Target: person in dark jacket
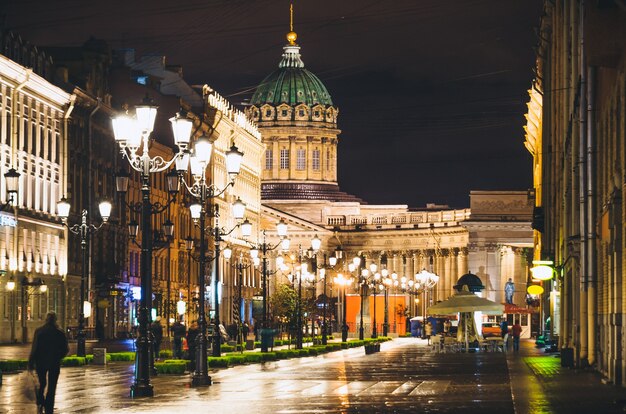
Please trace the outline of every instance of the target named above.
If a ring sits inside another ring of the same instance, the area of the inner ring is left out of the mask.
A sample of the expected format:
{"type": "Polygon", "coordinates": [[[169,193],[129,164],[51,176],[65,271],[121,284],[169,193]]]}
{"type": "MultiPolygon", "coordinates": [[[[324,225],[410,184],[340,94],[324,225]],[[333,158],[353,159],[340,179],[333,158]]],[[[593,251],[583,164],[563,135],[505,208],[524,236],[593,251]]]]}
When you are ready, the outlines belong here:
{"type": "Polygon", "coordinates": [[[35,330],[28,366],[29,371],[35,369],[38,377],[39,383],[36,396],[37,400],[38,412],[49,414],[53,413],[56,388],[58,379],[60,372],[61,360],[68,354],[69,350],[67,338],[65,334],[57,325],[57,316],[55,312],[49,312],[46,317],[45,324],[35,330]]]}
{"type": "Polygon", "coordinates": [[[154,358],[157,359],[160,357],[160,350],[163,337],[163,328],[161,324],[161,318],[157,317],[150,327],[153,337],[153,346],[154,358]]]}
{"type": "Polygon", "coordinates": [[[189,358],[191,362],[192,367],[194,366],[196,358],[196,346],[197,336],[199,333],[199,327],[197,321],[194,320],[188,330],[187,335],[187,339],[189,358]]]}
{"type": "Polygon", "coordinates": [[[182,341],[186,334],[186,327],[182,324],[180,320],[178,320],[172,325],[171,329],[174,339],[174,358],[178,359],[182,359],[183,354],[182,345],[182,341]]]}

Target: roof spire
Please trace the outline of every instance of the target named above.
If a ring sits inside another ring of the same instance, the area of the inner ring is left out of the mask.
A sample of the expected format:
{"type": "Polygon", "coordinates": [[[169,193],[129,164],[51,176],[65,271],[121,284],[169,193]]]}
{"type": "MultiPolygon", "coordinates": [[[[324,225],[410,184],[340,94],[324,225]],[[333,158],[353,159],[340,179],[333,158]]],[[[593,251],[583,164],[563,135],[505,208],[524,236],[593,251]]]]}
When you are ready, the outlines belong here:
{"type": "Polygon", "coordinates": [[[291,2],[290,5],[290,31],[286,36],[290,46],[291,44],[292,46],[296,45],[297,34],[294,32],[293,27],[293,2],[291,2]]]}

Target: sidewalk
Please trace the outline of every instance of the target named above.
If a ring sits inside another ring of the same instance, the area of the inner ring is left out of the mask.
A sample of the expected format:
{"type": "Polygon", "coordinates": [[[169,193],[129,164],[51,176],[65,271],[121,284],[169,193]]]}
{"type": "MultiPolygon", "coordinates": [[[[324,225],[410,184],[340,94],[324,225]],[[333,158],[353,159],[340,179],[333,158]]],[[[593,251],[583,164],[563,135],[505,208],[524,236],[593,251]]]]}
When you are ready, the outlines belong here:
{"type": "Polygon", "coordinates": [[[548,354],[542,349],[536,348],[533,340],[526,340],[521,342],[519,352],[515,353],[510,348],[507,354],[507,362],[510,378],[512,396],[516,413],[522,414],[531,413],[626,413],[626,389],[613,385],[602,384],[600,374],[590,369],[578,370],[561,367],[559,353],[548,354]]]}

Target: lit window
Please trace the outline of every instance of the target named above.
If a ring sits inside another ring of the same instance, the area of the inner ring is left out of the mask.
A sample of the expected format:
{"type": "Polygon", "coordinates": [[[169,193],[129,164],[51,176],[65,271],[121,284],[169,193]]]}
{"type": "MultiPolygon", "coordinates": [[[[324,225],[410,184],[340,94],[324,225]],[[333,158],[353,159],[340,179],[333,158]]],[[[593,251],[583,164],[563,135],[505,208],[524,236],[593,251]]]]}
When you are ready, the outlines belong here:
{"type": "Polygon", "coordinates": [[[265,169],[268,170],[272,170],[273,168],[273,153],[271,149],[267,149],[265,153],[265,169]]]}
{"type": "Polygon", "coordinates": [[[319,171],[320,169],[320,150],[318,149],[314,149],[312,153],[312,169],[316,171],[319,171]]]}
{"type": "Polygon", "coordinates": [[[287,149],[281,149],[280,152],[280,168],[283,169],[289,169],[289,150],[287,149]]]}
{"type": "Polygon", "coordinates": [[[299,170],[305,170],[306,168],[306,150],[301,148],[297,150],[297,158],[296,169],[299,170]]]}

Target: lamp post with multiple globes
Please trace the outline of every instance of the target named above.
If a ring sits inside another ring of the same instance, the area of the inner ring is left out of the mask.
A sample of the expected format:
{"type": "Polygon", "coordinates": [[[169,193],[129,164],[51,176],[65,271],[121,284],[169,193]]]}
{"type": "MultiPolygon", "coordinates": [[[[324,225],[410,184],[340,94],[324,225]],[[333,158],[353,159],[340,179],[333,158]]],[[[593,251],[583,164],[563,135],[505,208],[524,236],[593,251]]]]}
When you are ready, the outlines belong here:
{"type": "Polygon", "coordinates": [[[81,222],[73,225],[68,225],[68,219],[70,211],[70,205],[64,197],[57,204],[57,213],[63,223],[68,229],[72,233],[80,236],[81,243],[82,259],[81,284],[80,291],[80,312],[78,320],[77,347],[77,356],[81,357],[85,357],[85,338],[84,323],[87,312],[91,313],[91,308],[87,309],[89,302],[85,302],[85,283],[87,267],[88,267],[87,248],[89,237],[100,229],[109,219],[112,207],[110,202],[106,201],[102,201],[99,205],[99,209],[102,221],[98,226],[88,223],[88,211],[84,208],[81,213],[81,222]]]}

